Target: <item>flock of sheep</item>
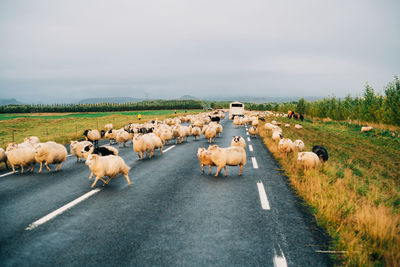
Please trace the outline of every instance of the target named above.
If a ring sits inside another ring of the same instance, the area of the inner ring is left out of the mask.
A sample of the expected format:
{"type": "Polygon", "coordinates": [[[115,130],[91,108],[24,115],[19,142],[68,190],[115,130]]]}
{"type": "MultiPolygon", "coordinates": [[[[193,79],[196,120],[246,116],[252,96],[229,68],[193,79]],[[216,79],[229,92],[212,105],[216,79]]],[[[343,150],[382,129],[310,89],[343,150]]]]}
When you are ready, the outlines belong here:
{"type": "MultiPolygon", "coordinates": [[[[163,121],[153,120],[143,124],[130,123],[119,129],[114,129],[112,124],[106,124],[103,131],[88,129],[83,132],[86,141],[71,141],[70,146],[71,155],[76,157],[77,163],[85,158],[85,163],[89,168],[91,172],[89,179],[95,176],[95,180],[91,186],[92,188],[100,179],[104,184],[108,184],[110,180],[119,174],[123,174],[126,178],[129,185],[130,183],[128,173],[130,168],[118,154],[118,149],[110,145],[117,142],[125,148],[128,141],[132,141],[133,149],[141,160],[146,155],[150,160],[158,148],[163,155],[163,147],[171,141],[175,139],[175,144],[187,141],[189,136],[194,136],[196,140],[203,134],[207,139],[209,143],[212,143],[217,135],[221,136],[223,129],[218,120],[225,118],[224,111],[198,114],[175,118],[168,118],[163,121]],[[110,141],[109,145],[98,146],[98,141],[104,138],[110,141]],[[185,122],[189,122],[191,126],[185,126],[181,124],[185,122]],[[108,176],[108,181],[102,178],[108,176]]],[[[38,137],[33,136],[25,138],[23,144],[11,143],[7,146],[6,151],[0,148],[0,160],[6,163],[8,169],[7,161],[11,164],[11,168],[15,173],[15,167],[20,165],[21,173],[24,173],[24,167],[33,172],[36,163],[40,163],[39,173],[41,172],[43,163],[50,172],[49,164],[57,164],[56,170],[61,170],[62,164],[66,159],[68,155],[66,147],[62,144],[58,144],[52,141],[46,142],[40,142],[38,137]]]]}

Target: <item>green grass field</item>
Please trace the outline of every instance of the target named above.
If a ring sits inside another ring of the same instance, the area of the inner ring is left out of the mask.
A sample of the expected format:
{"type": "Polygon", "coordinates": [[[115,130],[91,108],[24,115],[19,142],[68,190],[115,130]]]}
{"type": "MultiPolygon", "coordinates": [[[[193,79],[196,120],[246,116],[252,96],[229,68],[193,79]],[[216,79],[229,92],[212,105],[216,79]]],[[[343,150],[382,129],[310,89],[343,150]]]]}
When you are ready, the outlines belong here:
{"type": "Polygon", "coordinates": [[[264,130],[264,124],[260,125],[260,133],[265,143],[277,159],[299,195],[309,204],[320,226],[326,229],[333,239],[332,250],[346,252],[337,254],[346,266],[396,266],[400,261],[400,139],[398,135],[398,127],[393,131],[375,128],[372,132],[360,133],[361,126],[344,122],[307,120],[300,122],[304,128],[298,131],[294,127],[295,121],[278,117],[278,121],[291,124],[291,128],[286,128],[282,125],[284,137],[289,138],[293,141],[297,139],[303,140],[306,147],[304,151],[311,151],[314,145],[323,145],[329,151],[329,160],[317,169],[305,171],[297,166],[297,152],[293,153],[287,157],[279,153],[277,145],[271,138],[271,131],[264,130]]]}

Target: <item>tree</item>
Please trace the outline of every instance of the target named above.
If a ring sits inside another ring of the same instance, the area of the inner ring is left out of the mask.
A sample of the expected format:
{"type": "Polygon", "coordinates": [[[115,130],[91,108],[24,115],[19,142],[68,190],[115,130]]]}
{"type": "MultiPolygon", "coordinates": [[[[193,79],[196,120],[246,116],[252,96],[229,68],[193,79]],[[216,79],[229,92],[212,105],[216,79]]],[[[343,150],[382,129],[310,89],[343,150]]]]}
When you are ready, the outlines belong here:
{"type": "Polygon", "coordinates": [[[296,110],[297,113],[304,114],[306,109],[306,103],[304,98],[302,98],[298,101],[297,105],[296,110]]]}

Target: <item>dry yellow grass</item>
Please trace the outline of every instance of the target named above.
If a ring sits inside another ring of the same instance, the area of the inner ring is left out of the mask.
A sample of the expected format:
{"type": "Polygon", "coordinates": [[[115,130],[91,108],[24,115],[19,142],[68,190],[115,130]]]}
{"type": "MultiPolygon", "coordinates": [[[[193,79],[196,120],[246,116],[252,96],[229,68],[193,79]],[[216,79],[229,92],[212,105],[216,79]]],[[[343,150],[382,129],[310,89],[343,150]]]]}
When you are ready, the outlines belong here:
{"type": "MultiPolygon", "coordinates": [[[[398,266],[400,262],[400,217],[399,213],[400,197],[399,140],[383,136],[378,133],[368,135],[359,133],[357,128],[333,122],[303,122],[304,130],[294,130],[292,121],[292,128],[283,128],[283,135],[293,140],[302,139],[306,145],[305,151],[311,151],[313,145],[322,145],[327,148],[330,156],[329,160],[317,169],[305,171],[297,166],[297,153],[288,157],[280,154],[277,149],[277,144],[271,140],[271,132],[264,129],[264,124],[260,125],[260,134],[269,149],[281,164],[297,192],[311,207],[319,224],[327,230],[334,240],[333,250],[347,251],[338,257],[345,266],[398,266]]],[[[287,118],[280,121],[290,122],[287,118]]]]}

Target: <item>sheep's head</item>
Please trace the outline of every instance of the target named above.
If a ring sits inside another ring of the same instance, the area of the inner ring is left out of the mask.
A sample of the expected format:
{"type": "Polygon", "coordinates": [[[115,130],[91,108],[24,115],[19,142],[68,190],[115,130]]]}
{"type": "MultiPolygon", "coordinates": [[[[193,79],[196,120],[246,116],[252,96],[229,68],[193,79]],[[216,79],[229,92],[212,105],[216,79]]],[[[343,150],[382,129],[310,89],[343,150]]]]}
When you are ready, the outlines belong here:
{"type": "Polygon", "coordinates": [[[94,154],[89,154],[87,158],[85,164],[89,166],[90,165],[94,164],[99,157],[98,155],[94,154]]]}
{"type": "Polygon", "coordinates": [[[100,133],[101,137],[104,137],[105,135],[105,131],[103,130],[102,129],[100,133]]]}
{"type": "Polygon", "coordinates": [[[209,151],[215,151],[219,149],[218,145],[210,145],[208,148],[209,151]]]}
{"type": "Polygon", "coordinates": [[[88,129],[84,131],[83,135],[86,136],[88,135],[89,131],[90,131],[92,130],[88,129]]]}
{"type": "Polygon", "coordinates": [[[90,145],[86,145],[81,151],[81,153],[92,153],[94,149],[94,145],[92,144],[88,144],[90,145]]]}

